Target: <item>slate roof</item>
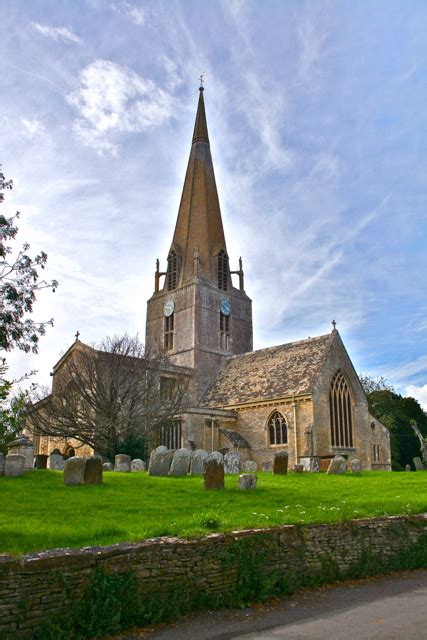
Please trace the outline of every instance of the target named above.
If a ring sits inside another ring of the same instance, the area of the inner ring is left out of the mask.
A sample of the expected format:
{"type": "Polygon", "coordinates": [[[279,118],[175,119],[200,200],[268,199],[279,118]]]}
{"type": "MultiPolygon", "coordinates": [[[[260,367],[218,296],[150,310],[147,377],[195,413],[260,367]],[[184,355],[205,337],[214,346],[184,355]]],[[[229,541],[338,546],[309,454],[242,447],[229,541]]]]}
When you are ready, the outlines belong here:
{"type": "Polygon", "coordinates": [[[313,382],[325,359],[333,339],[337,332],[335,331],[330,334],[281,345],[230,357],[225,364],[208,390],[203,402],[206,406],[219,407],[224,407],[277,397],[283,397],[302,394],[311,392],[313,382]]]}

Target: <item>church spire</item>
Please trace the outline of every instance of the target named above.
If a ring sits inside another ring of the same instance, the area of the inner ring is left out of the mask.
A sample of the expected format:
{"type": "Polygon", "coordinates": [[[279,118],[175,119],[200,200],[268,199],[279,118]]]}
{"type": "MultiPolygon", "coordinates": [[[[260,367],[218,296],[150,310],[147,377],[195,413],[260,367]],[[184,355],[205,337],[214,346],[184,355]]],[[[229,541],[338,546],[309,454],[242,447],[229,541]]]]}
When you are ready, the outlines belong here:
{"type": "MultiPolygon", "coordinates": [[[[226,246],[211,154],[204,102],[204,89],[202,85],[199,89],[199,98],[190,154],[183,189],[174,235],[169,256],[176,255],[176,287],[181,285],[196,275],[217,285],[218,276],[217,272],[218,256],[222,250],[226,256],[226,246]],[[195,274],[195,262],[194,258],[196,247],[198,255],[198,268],[195,274]]],[[[166,277],[165,288],[169,289],[170,278],[166,277]]],[[[172,264],[172,260],[167,261],[172,264]]]]}

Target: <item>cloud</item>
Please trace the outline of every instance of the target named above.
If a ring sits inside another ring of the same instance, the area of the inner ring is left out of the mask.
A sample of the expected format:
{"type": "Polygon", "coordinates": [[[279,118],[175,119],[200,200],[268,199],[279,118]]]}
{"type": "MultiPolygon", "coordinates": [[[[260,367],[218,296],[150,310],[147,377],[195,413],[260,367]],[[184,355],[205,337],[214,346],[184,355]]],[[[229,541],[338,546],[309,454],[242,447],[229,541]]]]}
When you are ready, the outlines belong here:
{"type": "Polygon", "coordinates": [[[418,358],[411,361],[386,370],[386,377],[390,379],[399,381],[399,380],[403,381],[413,376],[427,371],[427,356],[422,356],[418,358]]]}
{"type": "Polygon", "coordinates": [[[113,10],[117,13],[125,15],[133,22],[138,26],[142,26],[145,21],[145,13],[143,9],[134,5],[124,0],[121,2],[115,2],[110,5],[113,10]]]}
{"type": "Polygon", "coordinates": [[[406,395],[415,398],[419,402],[424,411],[427,411],[427,384],[421,385],[423,386],[410,385],[406,387],[406,395]]]}
{"type": "Polygon", "coordinates": [[[33,28],[41,34],[45,36],[53,39],[56,41],[60,41],[68,43],[78,44],[82,44],[82,40],[72,31],[66,27],[53,27],[46,25],[42,25],[38,23],[32,23],[33,28]]]}
{"type": "Polygon", "coordinates": [[[119,132],[141,132],[151,127],[159,125],[171,116],[171,96],[150,80],[142,77],[130,69],[107,60],[96,60],[83,69],[78,79],[78,88],[68,96],[68,102],[77,109],[79,116],[75,121],[73,126],[74,130],[85,145],[93,148],[99,153],[117,153],[117,145],[109,139],[110,135],[119,132]]]}
{"type": "Polygon", "coordinates": [[[36,137],[43,134],[45,132],[45,128],[43,124],[39,120],[35,119],[30,119],[22,118],[21,121],[22,126],[21,131],[24,136],[25,137],[31,140],[36,137]]]}

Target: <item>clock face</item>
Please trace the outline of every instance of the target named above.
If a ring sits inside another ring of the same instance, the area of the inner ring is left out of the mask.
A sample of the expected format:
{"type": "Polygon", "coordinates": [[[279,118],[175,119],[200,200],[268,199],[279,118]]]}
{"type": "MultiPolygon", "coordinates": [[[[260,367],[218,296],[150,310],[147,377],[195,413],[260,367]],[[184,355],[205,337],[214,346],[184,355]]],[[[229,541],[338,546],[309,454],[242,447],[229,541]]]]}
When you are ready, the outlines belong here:
{"type": "Polygon", "coordinates": [[[226,316],[229,316],[231,312],[231,304],[229,300],[225,299],[223,299],[220,304],[220,309],[222,313],[226,316]]]}
{"type": "Polygon", "coordinates": [[[173,314],[174,310],[174,302],[171,300],[167,300],[164,306],[164,314],[166,317],[170,317],[173,314]]]}

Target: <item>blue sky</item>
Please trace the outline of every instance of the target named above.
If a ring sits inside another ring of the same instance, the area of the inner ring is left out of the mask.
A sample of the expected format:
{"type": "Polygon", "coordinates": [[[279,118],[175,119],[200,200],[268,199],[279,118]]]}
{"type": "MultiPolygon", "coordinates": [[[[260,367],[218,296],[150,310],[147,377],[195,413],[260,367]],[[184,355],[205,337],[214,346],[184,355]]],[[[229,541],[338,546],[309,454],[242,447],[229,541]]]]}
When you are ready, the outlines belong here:
{"type": "Polygon", "coordinates": [[[190,145],[198,93],[198,75],[205,72],[205,97],[211,144],[231,266],[243,256],[247,291],[253,299],[255,348],[327,333],[334,318],[358,372],[386,376],[400,391],[417,397],[427,409],[427,230],[426,193],[427,159],[426,113],[427,7],[425,0],[343,0],[183,1],[63,0],[2,0],[0,31],[0,163],[15,185],[2,207],[6,214],[21,210],[19,241],[29,241],[34,252],[44,249],[50,257],[46,276],[60,280],[58,292],[41,294],[35,308],[34,319],[55,318],[55,325],[41,341],[39,355],[10,354],[13,375],[36,367],[39,381],[49,384],[49,371],[79,330],[85,343],[125,331],[144,335],[145,305],[153,290],[155,258],[164,266],[172,236],[190,145]]]}

